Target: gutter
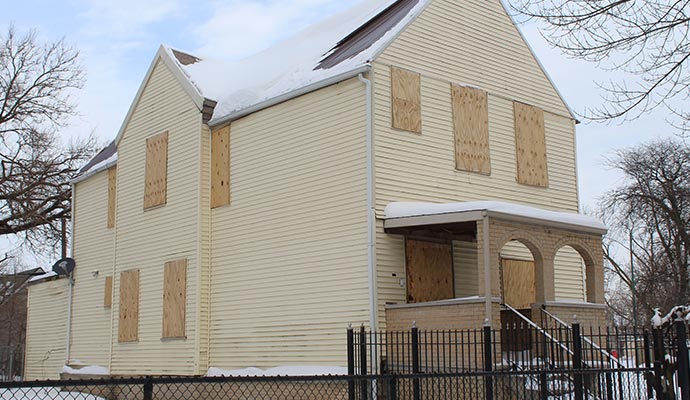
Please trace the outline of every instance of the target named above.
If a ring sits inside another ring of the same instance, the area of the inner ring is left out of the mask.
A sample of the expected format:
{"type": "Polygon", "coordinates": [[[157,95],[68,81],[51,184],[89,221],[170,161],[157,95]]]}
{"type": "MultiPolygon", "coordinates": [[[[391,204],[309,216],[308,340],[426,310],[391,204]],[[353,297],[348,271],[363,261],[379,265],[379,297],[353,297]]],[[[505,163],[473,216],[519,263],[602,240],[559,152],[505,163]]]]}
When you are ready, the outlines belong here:
{"type": "Polygon", "coordinates": [[[220,127],[240,118],[264,109],[270,107],[297,97],[343,81],[370,71],[372,65],[366,64],[355,69],[347,71],[325,79],[269,99],[246,108],[236,111],[216,120],[212,119],[208,123],[211,128],[220,127]]]}
{"type": "MultiPolygon", "coordinates": [[[[68,300],[67,309],[66,332],[65,362],[65,365],[69,365],[71,349],[71,319],[72,311],[73,289],[74,283],[72,271],[68,276],[68,300]]],[[[73,258],[74,248],[74,240],[73,240],[75,212],[75,193],[76,185],[73,181],[71,185],[71,199],[70,224],[72,231],[69,250],[69,256],[73,258]]]]}
{"type": "Polygon", "coordinates": [[[363,72],[358,74],[358,79],[365,84],[366,88],[366,181],[367,223],[367,243],[368,241],[367,253],[370,317],[370,329],[373,331],[377,330],[377,310],[375,272],[375,254],[376,250],[375,243],[376,222],[373,195],[374,188],[373,159],[373,118],[372,85],[371,80],[365,78],[363,72]]]}

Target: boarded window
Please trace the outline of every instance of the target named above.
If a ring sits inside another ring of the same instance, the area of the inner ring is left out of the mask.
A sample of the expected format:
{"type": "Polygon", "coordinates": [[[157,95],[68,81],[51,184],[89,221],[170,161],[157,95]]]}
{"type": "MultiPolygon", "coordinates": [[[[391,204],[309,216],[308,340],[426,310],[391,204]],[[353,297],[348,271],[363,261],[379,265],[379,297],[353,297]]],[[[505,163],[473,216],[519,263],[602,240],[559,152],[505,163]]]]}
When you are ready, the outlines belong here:
{"type": "Polygon", "coordinates": [[[395,67],[391,67],[391,85],[392,107],[392,124],[394,128],[419,133],[421,133],[421,79],[420,74],[400,69],[395,67]]]}
{"type": "Polygon", "coordinates": [[[118,337],[118,342],[132,342],[138,340],[139,300],[139,270],[133,270],[120,273],[120,284],[119,293],[120,297],[119,310],[118,337]]]}
{"type": "Polygon", "coordinates": [[[535,186],[548,187],[548,177],[545,136],[544,119],[544,114],[542,109],[518,102],[514,102],[515,135],[516,145],[517,177],[517,182],[535,186]]]}
{"type": "Polygon", "coordinates": [[[116,203],[115,205],[116,197],[116,167],[114,166],[108,170],[108,207],[107,228],[115,228],[115,217],[116,203]]]}
{"type": "Polygon", "coordinates": [[[107,308],[111,308],[112,304],[112,276],[107,276],[106,278],[105,276],[104,289],[104,307],[107,308]]]}
{"type": "Polygon", "coordinates": [[[147,139],[145,175],[145,182],[144,209],[166,204],[167,198],[167,164],[168,142],[168,133],[164,132],[147,139]]]}
{"type": "Polygon", "coordinates": [[[488,116],[487,93],[483,90],[451,84],[454,135],[455,139],[455,151],[456,169],[487,174],[491,173],[490,160],[488,124],[488,116]]]}
{"type": "Polygon", "coordinates": [[[211,152],[211,207],[213,208],[228,204],[230,203],[230,125],[219,129],[212,131],[211,152]]]}
{"type": "Polygon", "coordinates": [[[407,298],[409,303],[433,301],[454,298],[453,264],[451,244],[407,239],[405,243],[406,259],[407,298]]]}
{"type": "Polygon", "coordinates": [[[183,259],[166,263],[164,269],[163,317],[163,338],[181,338],[185,337],[185,320],[186,298],[186,278],[187,260],[183,259]]]}

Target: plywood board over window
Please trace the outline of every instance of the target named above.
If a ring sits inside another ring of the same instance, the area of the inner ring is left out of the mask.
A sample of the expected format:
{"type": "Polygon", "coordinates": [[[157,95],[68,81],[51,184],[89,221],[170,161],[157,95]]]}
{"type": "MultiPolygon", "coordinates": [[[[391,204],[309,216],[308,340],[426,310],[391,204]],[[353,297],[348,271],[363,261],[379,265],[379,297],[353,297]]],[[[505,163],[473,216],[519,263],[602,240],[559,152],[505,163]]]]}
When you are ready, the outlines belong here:
{"type": "Polygon", "coordinates": [[[406,263],[406,271],[408,303],[413,303],[449,299],[454,297],[453,262],[452,255],[452,248],[450,243],[443,243],[410,239],[405,241],[406,263]]]}
{"type": "Polygon", "coordinates": [[[515,138],[516,144],[517,182],[535,186],[548,187],[548,175],[545,134],[544,117],[544,112],[539,108],[514,101],[515,138]]]}
{"type": "Polygon", "coordinates": [[[108,207],[107,228],[115,228],[116,194],[116,179],[117,175],[116,170],[116,166],[112,166],[108,171],[108,207]]]}
{"type": "Polygon", "coordinates": [[[138,340],[139,310],[139,270],[125,271],[120,273],[120,286],[119,293],[120,297],[119,308],[118,337],[118,342],[133,342],[138,340]]]}
{"type": "Polygon", "coordinates": [[[391,67],[392,127],[421,134],[422,117],[421,116],[421,78],[420,74],[408,71],[395,67],[391,67]]]}
{"type": "Polygon", "coordinates": [[[183,259],[165,263],[164,268],[164,282],[163,305],[163,338],[185,338],[185,332],[186,289],[186,279],[187,259],[183,259]]]}
{"type": "Polygon", "coordinates": [[[231,195],[230,190],[230,126],[228,126],[212,131],[211,152],[211,207],[213,208],[229,204],[231,195]]]}
{"type": "Polygon", "coordinates": [[[112,304],[112,282],[113,284],[112,276],[107,276],[106,278],[105,276],[104,289],[104,307],[107,308],[111,308],[112,304]]]}
{"type": "Polygon", "coordinates": [[[453,120],[455,143],[455,152],[456,168],[460,170],[487,174],[491,173],[489,142],[487,93],[480,89],[451,84],[453,120]]]}
{"type": "Polygon", "coordinates": [[[168,145],[168,133],[167,131],[148,138],[146,142],[145,190],[144,197],[144,207],[145,209],[166,204],[167,198],[167,167],[168,145]]]}

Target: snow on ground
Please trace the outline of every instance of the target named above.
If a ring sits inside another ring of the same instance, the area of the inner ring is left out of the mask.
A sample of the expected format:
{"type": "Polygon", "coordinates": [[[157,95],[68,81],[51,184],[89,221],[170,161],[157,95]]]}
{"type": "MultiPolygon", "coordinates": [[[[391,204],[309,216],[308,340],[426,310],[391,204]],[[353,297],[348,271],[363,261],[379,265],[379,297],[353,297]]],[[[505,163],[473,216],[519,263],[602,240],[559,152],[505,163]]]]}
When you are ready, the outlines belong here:
{"type": "Polygon", "coordinates": [[[309,376],[332,375],[347,375],[347,367],[323,366],[280,366],[263,370],[259,368],[251,367],[242,369],[228,370],[212,367],[208,369],[207,376],[211,377],[230,376],[309,376]]]}
{"type": "Polygon", "coordinates": [[[85,366],[81,368],[73,368],[66,365],[62,367],[61,373],[76,375],[109,375],[109,369],[98,365],[85,366]]]}
{"type": "Polygon", "coordinates": [[[42,400],[46,399],[55,400],[105,400],[104,398],[89,394],[77,392],[60,392],[57,388],[47,387],[37,387],[33,388],[24,388],[0,390],[0,400],[42,400]]]}

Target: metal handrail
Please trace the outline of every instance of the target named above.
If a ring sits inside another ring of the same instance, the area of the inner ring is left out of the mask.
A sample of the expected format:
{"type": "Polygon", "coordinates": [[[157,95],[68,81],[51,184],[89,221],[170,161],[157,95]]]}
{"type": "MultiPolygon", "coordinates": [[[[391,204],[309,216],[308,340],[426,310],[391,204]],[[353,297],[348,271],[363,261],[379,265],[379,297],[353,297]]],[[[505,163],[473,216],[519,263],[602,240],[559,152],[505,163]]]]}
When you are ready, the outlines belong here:
{"type": "MultiPolygon", "coordinates": [[[[591,340],[584,334],[580,337],[591,346],[597,350],[611,361],[618,365],[619,368],[626,368],[620,361],[607,351],[603,349],[598,345],[591,340]]],[[[572,327],[567,324],[563,321],[557,317],[550,313],[544,308],[540,308],[541,312],[549,318],[553,319],[556,323],[572,331],[572,327]]]]}
{"type": "Polygon", "coordinates": [[[547,332],[541,327],[532,321],[517,310],[508,304],[504,303],[503,306],[504,306],[518,316],[529,325],[535,329],[547,338],[555,343],[560,347],[571,355],[575,355],[570,348],[555,338],[547,332]]]}

